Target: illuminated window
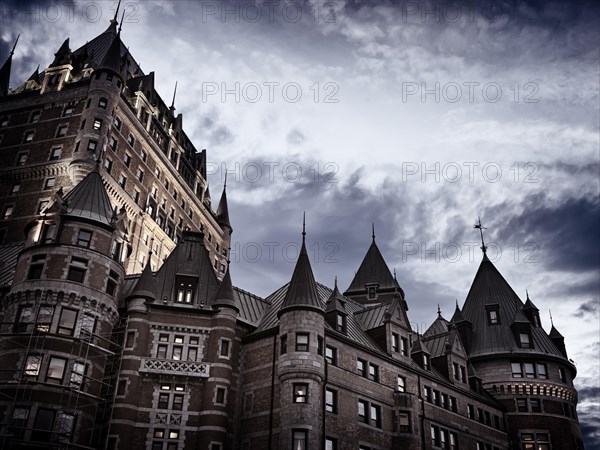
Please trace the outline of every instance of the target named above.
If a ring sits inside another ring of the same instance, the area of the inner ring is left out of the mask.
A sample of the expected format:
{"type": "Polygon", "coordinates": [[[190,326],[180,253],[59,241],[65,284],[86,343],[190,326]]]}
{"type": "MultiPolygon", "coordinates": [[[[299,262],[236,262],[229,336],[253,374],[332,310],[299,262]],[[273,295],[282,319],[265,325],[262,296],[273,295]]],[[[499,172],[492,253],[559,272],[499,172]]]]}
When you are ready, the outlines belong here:
{"type": "Polygon", "coordinates": [[[70,386],[74,387],[78,389],[82,386],[85,370],[85,364],[80,362],[74,362],[71,373],[70,382],[70,386]]]}
{"type": "Polygon", "coordinates": [[[298,383],[293,385],[293,402],[296,403],[307,403],[308,395],[308,385],[303,383],[298,383]]]}
{"type": "Polygon", "coordinates": [[[295,350],[299,352],[307,352],[309,349],[309,334],[303,333],[296,333],[296,348],[295,350]]]}
{"type": "Polygon", "coordinates": [[[292,450],[307,450],[307,431],[303,430],[292,430],[292,450]]]}

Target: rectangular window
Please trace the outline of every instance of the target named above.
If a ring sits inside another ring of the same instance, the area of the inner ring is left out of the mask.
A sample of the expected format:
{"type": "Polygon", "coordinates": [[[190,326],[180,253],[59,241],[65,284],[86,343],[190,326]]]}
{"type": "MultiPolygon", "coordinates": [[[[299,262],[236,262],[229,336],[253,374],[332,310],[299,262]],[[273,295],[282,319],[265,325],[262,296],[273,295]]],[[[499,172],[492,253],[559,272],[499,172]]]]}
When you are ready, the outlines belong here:
{"type": "Polygon", "coordinates": [[[168,409],[169,405],[169,399],[170,395],[167,393],[161,393],[159,394],[158,403],[158,409],[168,409]]]}
{"type": "Polygon", "coordinates": [[[468,382],[467,381],[466,376],[466,368],[464,366],[460,366],[461,377],[461,381],[464,383],[468,382]]]}
{"type": "Polygon", "coordinates": [[[28,273],[28,279],[41,279],[42,274],[44,266],[43,262],[39,263],[30,265],[28,273]]]}
{"type": "Polygon", "coordinates": [[[17,318],[17,323],[15,324],[14,331],[18,333],[26,332],[31,329],[30,326],[33,322],[33,307],[30,305],[23,305],[25,306],[20,306],[18,311],[17,318]]]}
{"type": "Polygon", "coordinates": [[[39,408],[36,417],[31,435],[31,440],[39,442],[50,442],[51,440],[55,417],[55,411],[47,409],[39,408]]]}
{"type": "Polygon", "coordinates": [[[84,313],[81,324],[80,333],[81,336],[89,336],[93,334],[95,330],[95,326],[96,318],[93,314],[88,313],[84,313]]]}
{"type": "Polygon", "coordinates": [[[125,153],[123,159],[125,166],[129,167],[131,163],[132,157],[127,153],[125,153]]]}
{"type": "Polygon", "coordinates": [[[526,378],[535,378],[535,368],[533,363],[529,363],[527,361],[524,365],[526,378]]]}
{"type": "Polygon", "coordinates": [[[34,136],[34,131],[29,131],[24,134],[24,143],[28,143],[32,141],[34,136]]]}
{"type": "Polygon", "coordinates": [[[292,430],[292,450],[307,450],[307,432],[304,430],[292,430]]]}
{"type": "Polygon", "coordinates": [[[93,129],[96,130],[100,130],[100,129],[102,125],[102,120],[97,118],[95,118],[93,124],[93,129]]]}
{"type": "Polygon", "coordinates": [[[98,107],[104,109],[106,109],[107,105],[107,99],[105,98],[100,98],[98,102],[98,107]]]}
{"type": "Polygon", "coordinates": [[[67,278],[70,281],[81,283],[83,283],[85,279],[86,269],[81,267],[74,266],[70,266],[68,271],[67,278]]]}
{"type": "Polygon", "coordinates": [[[368,404],[367,402],[362,400],[358,400],[358,417],[360,422],[364,423],[368,423],[368,415],[367,417],[368,404]]]}
{"type": "Polygon", "coordinates": [[[392,333],[392,349],[394,352],[398,352],[399,350],[399,335],[395,333],[392,333]]]}
{"type": "Polygon", "coordinates": [[[459,367],[458,363],[453,363],[453,376],[455,380],[459,380],[460,378],[459,367]]]}
{"type": "Polygon", "coordinates": [[[97,142],[92,140],[91,139],[88,143],[87,150],[91,152],[95,151],[97,144],[97,142]]]}
{"type": "Polygon", "coordinates": [[[527,333],[519,333],[519,339],[521,348],[531,348],[531,346],[530,335],[527,333]]]}
{"type": "Polygon", "coordinates": [[[324,340],[322,336],[317,336],[317,353],[319,356],[323,356],[323,352],[324,340]]]}
{"type": "Polygon", "coordinates": [[[559,376],[560,380],[564,383],[568,382],[567,381],[566,374],[565,370],[561,367],[558,368],[559,376]]]}
{"type": "Polygon", "coordinates": [[[436,425],[431,425],[430,433],[431,435],[432,446],[437,447],[441,446],[440,445],[440,432],[439,427],[435,426],[436,425]]]}
{"type": "Polygon", "coordinates": [[[56,179],[54,178],[47,178],[44,184],[44,190],[48,190],[53,188],[55,185],[56,179]]]}
{"type": "Polygon", "coordinates": [[[337,450],[338,448],[336,439],[330,437],[326,437],[325,444],[325,450],[337,450]]]}
{"type": "Polygon", "coordinates": [[[432,391],[430,387],[426,386],[424,388],[424,400],[427,402],[431,402],[432,400],[432,391]]]}
{"type": "Polygon", "coordinates": [[[36,331],[49,332],[52,321],[52,319],[54,308],[52,305],[41,305],[39,309],[36,324],[36,331]]]}
{"type": "Polygon", "coordinates": [[[89,248],[92,236],[92,232],[91,232],[87,230],[79,230],[78,236],[77,245],[81,247],[89,248]]]}
{"type": "Polygon", "coordinates": [[[117,129],[120,130],[122,123],[121,119],[117,116],[116,115],[113,122],[113,126],[117,129]]]}
{"type": "Polygon", "coordinates": [[[337,349],[334,348],[329,346],[326,346],[325,351],[325,358],[328,363],[328,364],[335,365],[337,364],[337,349]]]}
{"type": "Polygon", "coordinates": [[[26,430],[30,410],[29,407],[15,407],[13,410],[9,426],[9,431],[14,437],[18,439],[22,439],[26,430]]]}
{"type": "Polygon", "coordinates": [[[143,150],[141,150],[140,153],[140,157],[142,160],[142,161],[146,162],[147,158],[147,153],[143,150]]]}
{"type": "Polygon", "coordinates": [[[333,413],[337,413],[337,391],[330,389],[326,389],[325,394],[325,401],[326,411],[329,412],[333,413]]]}
{"type": "Polygon", "coordinates": [[[542,363],[537,363],[537,372],[538,378],[545,379],[547,379],[548,378],[547,373],[547,368],[546,364],[542,363]]]}
{"type": "MultiPolygon", "coordinates": [[[[183,410],[183,404],[184,396],[180,394],[174,394],[173,396],[172,409],[175,410],[179,411],[183,410]]],[[[217,401],[218,399],[218,389],[217,391],[217,401]]],[[[218,403],[222,403],[224,402],[220,402],[218,403]]]]}
{"type": "Polygon", "coordinates": [[[12,185],[9,194],[11,195],[15,195],[19,192],[20,188],[20,183],[16,183],[12,185]]]}
{"type": "Polygon", "coordinates": [[[35,111],[31,113],[30,119],[30,123],[33,123],[38,122],[41,116],[41,112],[39,111],[35,111]]]}
{"type": "Polygon", "coordinates": [[[228,340],[222,339],[224,340],[221,340],[220,352],[220,356],[223,357],[229,357],[230,349],[230,341],[228,340]]]}
{"type": "Polygon", "coordinates": [[[293,403],[307,403],[308,395],[308,385],[303,383],[296,383],[294,384],[293,385],[293,403]]]}
{"type": "Polygon", "coordinates": [[[66,136],[68,127],[68,125],[60,125],[57,129],[56,138],[57,136],[57,138],[66,136]]]}
{"type": "Polygon", "coordinates": [[[132,348],[134,347],[135,339],[135,335],[136,335],[135,331],[128,331],[126,337],[125,347],[128,348],[132,348]]]}
{"type": "Polygon", "coordinates": [[[403,356],[408,356],[408,347],[409,349],[408,339],[404,337],[401,337],[401,342],[400,340],[401,346],[401,352],[403,356]]]}
{"type": "Polygon", "coordinates": [[[303,333],[296,333],[296,346],[295,350],[298,352],[307,352],[309,349],[309,334],[303,333]]]}
{"type": "Polygon", "coordinates": [[[63,111],[63,117],[65,117],[69,116],[73,114],[74,108],[71,106],[67,106],[63,111]]]}
{"type": "Polygon", "coordinates": [[[398,375],[397,378],[397,388],[398,392],[405,392],[406,390],[406,381],[405,377],[398,375]]]}
{"type": "Polygon", "coordinates": [[[68,335],[72,335],[74,330],[77,317],[77,311],[71,309],[63,308],[60,317],[57,332],[59,334],[68,335]]]}
{"type": "Polygon", "coordinates": [[[430,359],[429,355],[425,354],[423,354],[423,367],[425,370],[429,370],[430,368],[430,359]]]}
{"type": "Polygon", "coordinates": [[[117,146],[117,141],[115,137],[110,135],[108,145],[110,149],[114,152],[116,152],[117,146]]]}
{"type": "Polygon", "coordinates": [[[458,412],[457,399],[454,397],[450,397],[450,407],[451,411],[456,412],[454,413],[458,412]]]}
{"type": "Polygon", "coordinates": [[[377,382],[378,380],[379,382],[379,368],[378,366],[371,363],[369,365],[369,373],[368,377],[369,379],[377,382]]]}
{"type": "Polygon", "coordinates": [[[523,373],[521,364],[519,363],[511,363],[512,375],[513,378],[521,378],[523,377],[523,373]]]}
{"type": "Polygon", "coordinates": [[[85,370],[85,364],[80,362],[74,362],[72,368],[70,380],[70,386],[75,388],[80,389],[83,383],[84,376],[85,370]]]}
{"type": "Polygon", "coordinates": [[[542,412],[541,405],[541,400],[539,399],[530,399],[530,411],[533,413],[540,413],[542,412]]]}
{"type": "Polygon", "coordinates": [[[133,146],[135,142],[135,138],[130,134],[129,134],[127,139],[127,143],[131,146],[133,147],[133,146]]]}
{"type": "Polygon", "coordinates": [[[287,353],[287,334],[285,334],[280,337],[280,354],[284,354],[287,353]]]}
{"type": "Polygon", "coordinates": [[[175,360],[180,360],[182,359],[183,347],[179,346],[174,346],[172,352],[172,359],[175,360]]]}
{"type": "Polygon", "coordinates": [[[377,405],[371,405],[370,410],[370,422],[371,426],[378,428],[381,428],[381,407],[377,405]]]}
{"type": "Polygon", "coordinates": [[[14,205],[6,205],[4,208],[2,216],[3,221],[4,220],[6,220],[12,217],[13,212],[14,208],[14,205]]]}
{"type": "Polygon", "coordinates": [[[160,359],[166,359],[167,355],[167,345],[160,345],[160,343],[157,347],[157,358],[160,359]]]}
{"type": "Polygon", "coordinates": [[[65,369],[66,363],[66,359],[55,357],[51,357],[48,368],[46,379],[47,382],[57,384],[61,384],[64,376],[65,369]]]}
{"type": "Polygon", "coordinates": [[[188,349],[188,353],[187,360],[195,362],[197,359],[198,352],[198,348],[196,347],[189,347],[188,349]]]}
{"type": "Polygon", "coordinates": [[[520,412],[528,412],[527,401],[527,399],[525,398],[517,398],[516,401],[517,407],[517,411],[520,412]]]}
{"type": "Polygon", "coordinates": [[[52,148],[50,154],[50,160],[57,160],[61,158],[62,152],[62,148],[60,147],[54,147],[56,148],[52,148]]]}
{"type": "Polygon", "coordinates": [[[411,431],[410,420],[410,413],[406,412],[399,412],[398,415],[398,431],[401,433],[410,433],[411,431]]]}
{"type": "Polygon", "coordinates": [[[474,420],[475,418],[474,406],[470,404],[467,405],[468,418],[474,420]]]}
{"type": "Polygon", "coordinates": [[[366,368],[365,370],[366,365],[366,361],[365,361],[361,359],[357,359],[357,373],[361,376],[365,377],[366,375],[366,368]]]}
{"type": "Polygon", "coordinates": [[[19,152],[17,155],[17,161],[16,165],[21,166],[21,165],[25,165],[28,159],[28,152],[19,152]]]}
{"type": "Polygon", "coordinates": [[[35,378],[39,375],[42,359],[42,355],[28,355],[25,363],[24,374],[25,376],[35,378]]]}
{"type": "Polygon", "coordinates": [[[127,181],[127,179],[122,173],[119,177],[118,182],[119,185],[124,189],[126,185],[127,181]]]}

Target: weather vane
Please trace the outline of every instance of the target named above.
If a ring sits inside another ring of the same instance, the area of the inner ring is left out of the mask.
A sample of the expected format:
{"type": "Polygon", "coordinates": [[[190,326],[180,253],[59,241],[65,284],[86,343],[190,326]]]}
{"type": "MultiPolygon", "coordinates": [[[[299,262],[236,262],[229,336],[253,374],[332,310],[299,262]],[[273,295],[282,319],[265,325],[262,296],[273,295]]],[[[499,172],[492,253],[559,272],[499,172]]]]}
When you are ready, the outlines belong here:
{"type": "Polygon", "coordinates": [[[487,247],[484,242],[483,234],[483,230],[488,229],[481,224],[481,222],[480,217],[478,217],[478,221],[474,226],[474,228],[479,229],[482,243],[482,246],[480,247],[484,254],[486,254],[487,248],[487,247]]]}

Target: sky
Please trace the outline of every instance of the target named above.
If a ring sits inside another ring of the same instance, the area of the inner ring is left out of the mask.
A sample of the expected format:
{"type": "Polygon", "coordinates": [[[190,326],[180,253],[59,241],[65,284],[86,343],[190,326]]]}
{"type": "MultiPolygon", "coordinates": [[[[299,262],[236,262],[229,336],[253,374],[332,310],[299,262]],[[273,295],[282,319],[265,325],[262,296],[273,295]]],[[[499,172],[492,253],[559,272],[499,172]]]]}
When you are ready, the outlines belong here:
{"type": "MultiPolygon", "coordinates": [[[[208,176],[215,209],[226,173],[232,227],[231,274],[235,285],[265,297],[290,280],[299,247],[303,211],[306,215],[307,244],[316,280],[331,287],[337,275],[341,290],[347,289],[370,243],[373,223],[378,246],[405,291],[413,327],[423,330],[435,319],[438,303],[445,318],[451,318],[456,301],[462,306],[481,260],[479,232],[472,227],[480,216],[490,258],[522,300],[527,292],[539,309],[545,329],[550,330],[550,309],[555,325],[565,337],[569,356],[576,362],[580,422],[589,448],[600,439],[600,256],[599,50],[600,8],[597,2],[463,1],[295,1],[124,1],[122,39],[145,72],[155,71],[157,90],[169,104],[177,80],[176,109],[183,114],[184,128],[198,149],[208,149],[208,176]]],[[[66,36],[74,50],[106,29],[117,2],[0,2],[0,55],[4,60],[17,34],[22,34],[13,59],[12,86],[17,87],[39,65],[44,69],[66,36]]]]}

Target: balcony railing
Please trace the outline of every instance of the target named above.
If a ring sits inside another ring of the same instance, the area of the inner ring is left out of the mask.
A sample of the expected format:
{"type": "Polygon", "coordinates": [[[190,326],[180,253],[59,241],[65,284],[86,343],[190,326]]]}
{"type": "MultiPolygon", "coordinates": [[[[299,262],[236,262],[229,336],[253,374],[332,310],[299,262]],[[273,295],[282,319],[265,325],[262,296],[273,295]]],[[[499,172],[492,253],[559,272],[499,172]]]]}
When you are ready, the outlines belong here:
{"type": "Polygon", "coordinates": [[[142,358],[139,371],[141,372],[172,375],[176,375],[194,377],[209,377],[209,365],[205,363],[171,360],[144,358],[142,358]]]}

